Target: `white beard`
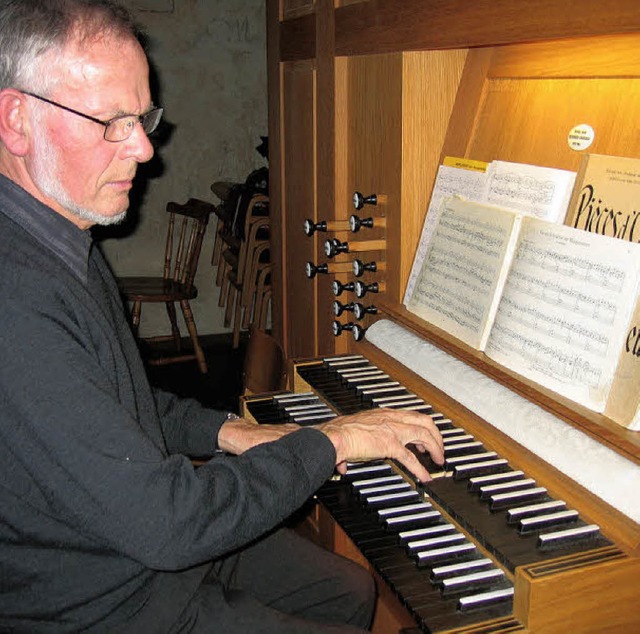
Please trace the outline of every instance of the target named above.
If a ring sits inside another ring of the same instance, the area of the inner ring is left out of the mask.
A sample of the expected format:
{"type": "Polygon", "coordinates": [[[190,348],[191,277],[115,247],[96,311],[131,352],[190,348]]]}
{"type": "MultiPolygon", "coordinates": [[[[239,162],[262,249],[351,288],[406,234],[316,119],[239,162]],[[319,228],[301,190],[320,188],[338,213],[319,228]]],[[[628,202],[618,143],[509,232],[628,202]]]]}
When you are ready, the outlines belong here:
{"type": "Polygon", "coordinates": [[[75,203],[64,189],[57,177],[59,158],[58,150],[43,131],[46,127],[37,121],[34,130],[34,137],[35,149],[32,166],[32,178],[37,188],[47,197],[54,200],[68,212],[85,221],[104,226],[118,224],[126,218],[127,210],[113,216],[104,216],[92,210],[80,206],[75,203]]]}

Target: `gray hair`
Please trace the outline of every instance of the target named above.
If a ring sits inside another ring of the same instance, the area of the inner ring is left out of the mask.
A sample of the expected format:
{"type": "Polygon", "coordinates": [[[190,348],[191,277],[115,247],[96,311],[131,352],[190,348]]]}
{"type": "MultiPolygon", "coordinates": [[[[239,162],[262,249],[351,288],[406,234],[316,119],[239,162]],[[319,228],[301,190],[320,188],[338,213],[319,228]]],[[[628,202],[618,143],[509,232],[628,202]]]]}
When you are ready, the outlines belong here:
{"type": "Polygon", "coordinates": [[[140,40],[141,36],[129,12],[123,7],[110,0],[3,0],[0,4],[0,89],[13,88],[38,91],[46,89],[52,78],[39,63],[46,54],[62,51],[69,42],[95,38],[106,35],[140,40]]]}

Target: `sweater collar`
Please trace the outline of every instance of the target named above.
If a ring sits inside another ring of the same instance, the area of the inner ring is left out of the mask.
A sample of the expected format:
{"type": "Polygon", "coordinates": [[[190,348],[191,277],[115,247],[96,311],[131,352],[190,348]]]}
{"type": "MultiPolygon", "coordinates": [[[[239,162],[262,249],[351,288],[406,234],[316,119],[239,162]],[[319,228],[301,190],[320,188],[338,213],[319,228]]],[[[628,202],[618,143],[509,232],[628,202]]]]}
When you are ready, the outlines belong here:
{"type": "Polygon", "coordinates": [[[43,246],[48,249],[61,259],[83,283],[87,283],[89,255],[93,244],[90,232],[80,229],[70,221],[36,199],[13,181],[0,174],[0,212],[18,224],[43,246]]]}

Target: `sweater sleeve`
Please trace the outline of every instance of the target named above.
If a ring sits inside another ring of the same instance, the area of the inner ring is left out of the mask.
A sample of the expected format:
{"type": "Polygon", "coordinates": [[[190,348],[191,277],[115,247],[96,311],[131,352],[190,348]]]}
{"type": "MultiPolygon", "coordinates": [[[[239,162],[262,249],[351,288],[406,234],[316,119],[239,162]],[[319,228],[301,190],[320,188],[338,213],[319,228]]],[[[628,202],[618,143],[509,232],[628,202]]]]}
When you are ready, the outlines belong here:
{"type": "Polygon", "coordinates": [[[172,454],[178,453],[194,458],[210,457],[214,454],[217,446],[217,438],[220,428],[225,421],[228,412],[206,408],[193,399],[181,398],[175,395],[159,389],[153,390],[160,423],[168,452],[172,454]]]}
{"type": "Polygon", "coordinates": [[[237,457],[218,455],[197,470],[185,456],[166,452],[160,420],[197,424],[197,431],[168,433],[171,449],[215,442],[221,414],[207,412],[194,403],[160,397],[160,414],[146,381],[129,376],[136,373],[114,337],[105,335],[114,325],[85,306],[86,298],[71,307],[68,288],[52,285],[4,299],[0,329],[0,342],[4,355],[0,370],[0,445],[0,462],[5,492],[2,496],[5,521],[35,543],[41,540],[64,548],[111,551],[158,570],[179,570],[227,553],[271,529],[299,507],[332,473],[336,456],[332,445],[322,432],[305,428],[272,443],[261,445],[237,457]]]}

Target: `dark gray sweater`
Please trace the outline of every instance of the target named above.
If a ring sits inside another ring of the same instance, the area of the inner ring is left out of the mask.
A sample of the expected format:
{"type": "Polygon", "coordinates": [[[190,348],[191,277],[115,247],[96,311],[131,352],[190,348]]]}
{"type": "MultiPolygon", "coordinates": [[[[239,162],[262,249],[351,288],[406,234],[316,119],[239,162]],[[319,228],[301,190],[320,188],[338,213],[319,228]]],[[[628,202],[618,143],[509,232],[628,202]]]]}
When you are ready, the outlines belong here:
{"type": "Polygon", "coordinates": [[[0,175],[0,558],[0,631],[48,632],[105,631],[132,632],[168,631],[208,570],[210,561],[244,544],[269,530],[300,506],[333,471],[335,455],[331,442],[317,430],[305,429],[236,457],[218,455],[196,470],[186,455],[211,455],[225,413],[202,408],[198,403],[155,391],[149,386],[112,274],[90,236],[0,175]]]}

